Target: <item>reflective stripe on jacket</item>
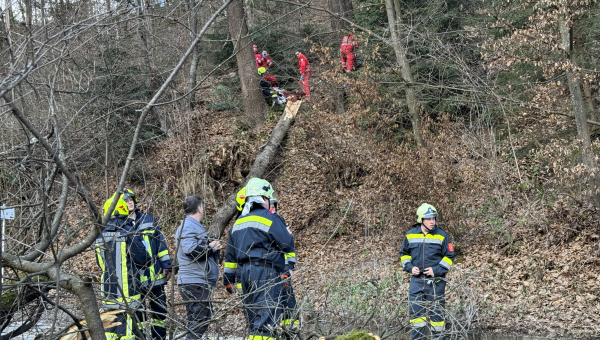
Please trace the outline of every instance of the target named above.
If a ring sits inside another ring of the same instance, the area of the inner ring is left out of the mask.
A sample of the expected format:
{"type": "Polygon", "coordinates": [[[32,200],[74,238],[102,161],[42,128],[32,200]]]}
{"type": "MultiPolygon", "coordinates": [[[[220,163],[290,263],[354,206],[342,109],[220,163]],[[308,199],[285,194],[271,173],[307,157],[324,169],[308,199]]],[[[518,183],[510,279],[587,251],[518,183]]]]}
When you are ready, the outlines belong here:
{"type": "Polygon", "coordinates": [[[300,74],[303,75],[309,75],[311,74],[309,62],[307,58],[302,54],[301,53],[298,57],[299,61],[300,74]]]}
{"type": "Polygon", "coordinates": [[[102,272],[101,283],[101,296],[104,309],[122,309],[140,306],[140,301],[142,288],[141,277],[150,259],[146,251],[141,235],[135,232],[130,219],[123,217],[117,218],[113,216],[109,221],[99,237],[95,240],[96,260],[102,272]]]}
{"type": "MultiPolygon", "coordinates": [[[[294,253],[293,239],[280,219],[262,207],[252,209],[249,213],[238,218],[228,233],[228,242],[225,255],[224,276],[224,284],[234,283],[237,268],[250,261],[258,259],[264,260],[265,264],[272,264],[275,269],[279,272],[285,271],[285,254],[294,253]]],[[[289,262],[290,269],[293,269],[293,263],[289,262]]]]}
{"type": "Polygon", "coordinates": [[[255,53],[255,57],[257,66],[257,68],[263,67],[267,68],[272,65],[272,61],[270,57],[271,56],[263,56],[262,53],[255,53]]]}
{"type": "Polygon", "coordinates": [[[154,286],[163,285],[167,283],[168,279],[163,273],[163,269],[171,269],[171,262],[165,238],[153,215],[141,212],[140,210],[136,210],[136,218],[134,226],[135,230],[142,234],[145,247],[151,261],[141,280],[144,283],[150,288],[154,286]]]}
{"type": "Polygon", "coordinates": [[[352,33],[351,35],[343,37],[342,43],[340,47],[340,52],[342,53],[347,52],[352,53],[354,48],[359,46],[357,45],[359,45],[358,41],[353,41],[354,36],[352,33]]]}
{"type": "MultiPolygon", "coordinates": [[[[285,262],[285,267],[284,271],[287,272],[294,269],[296,262],[296,253],[294,252],[291,252],[284,254],[285,262]]],[[[278,217],[286,227],[288,230],[288,234],[289,232],[289,228],[288,228],[284,218],[276,212],[272,212],[274,216],[278,217]]],[[[292,237],[292,246],[295,249],[293,234],[292,237]]]]}
{"type": "Polygon", "coordinates": [[[401,247],[400,253],[403,269],[407,272],[411,273],[414,267],[418,267],[421,273],[427,268],[432,267],[435,277],[444,277],[451,267],[455,258],[454,248],[452,245],[449,235],[443,230],[436,226],[426,235],[422,232],[420,224],[416,224],[406,234],[401,247]]]}

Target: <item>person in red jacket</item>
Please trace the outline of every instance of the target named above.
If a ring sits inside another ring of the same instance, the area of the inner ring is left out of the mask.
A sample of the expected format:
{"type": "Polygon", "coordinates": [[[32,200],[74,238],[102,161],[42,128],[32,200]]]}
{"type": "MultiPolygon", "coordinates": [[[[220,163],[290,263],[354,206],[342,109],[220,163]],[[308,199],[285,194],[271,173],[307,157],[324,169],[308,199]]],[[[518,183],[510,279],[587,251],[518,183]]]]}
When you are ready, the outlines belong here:
{"type": "Polygon", "coordinates": [[[300,52],[296,51],[295,53],[298,58],[300,71],[301,76],[300,77],[299,84],[303,90],[306,97],[306,102],[310,104],[310,97],[309,78],[311,74],[309,62],[307,58],[300,52]]]}
{"type": "MultiPolygon", "coordinates": [[[[266,50],[263,50],[262,53],[259,52],[256,44],[253,44],[253,49],[258,70],[262,67],[266,69],[272,65],[272,61],[266,50]]],[[[273,87],[277,87],[276,78],[272,75],[268,73],[264,73],[263,79],[270,83],[273,87]]]]}
{"type": "Polygon", "coordinates": [[[342,64],[342,70],[344,70],[348,73],[352,72],[354,67],[354,63],[355,57],[353,52],[355,47],[356,49],[359,44],[356,37],[352,32],[348,35],[343,37],[342,43],[340,47],[341,60],[342,64]]]}

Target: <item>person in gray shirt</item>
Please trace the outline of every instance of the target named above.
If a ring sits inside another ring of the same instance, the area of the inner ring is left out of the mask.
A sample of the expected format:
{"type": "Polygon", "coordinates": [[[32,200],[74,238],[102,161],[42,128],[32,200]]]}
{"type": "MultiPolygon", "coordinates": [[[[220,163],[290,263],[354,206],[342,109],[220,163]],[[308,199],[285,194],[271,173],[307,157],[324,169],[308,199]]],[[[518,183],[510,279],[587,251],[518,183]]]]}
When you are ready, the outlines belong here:
{"type": "Polygon", "coordinates": [[[197,196],[189,196],[183,201],[183,206],[186,216],[176,231],[175,236],[178,264],[179,266],[177,278],[178,289],[186,305],[188,325],[188,332],[187,339],[200,339],[207,329],[212,314],[209,301],[218,278],[218,258],[222,246],[218,240],[210,241],[207,232],[200,222],[204,214],[204,211],[201,198],[197,196]]]}

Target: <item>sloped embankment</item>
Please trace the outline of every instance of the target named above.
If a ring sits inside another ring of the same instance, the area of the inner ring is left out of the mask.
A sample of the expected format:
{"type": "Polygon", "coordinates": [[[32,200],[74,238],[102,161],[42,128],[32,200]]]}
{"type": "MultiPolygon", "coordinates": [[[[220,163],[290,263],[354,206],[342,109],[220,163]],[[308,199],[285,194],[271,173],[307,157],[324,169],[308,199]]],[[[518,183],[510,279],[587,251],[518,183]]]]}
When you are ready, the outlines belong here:
{"type": "MultiPolygon", "coordinates": [[[[546,193],[554,199],[548,200],[526,191],[519,181],[533,181],[528,171],[536,164],[530,159],[519,159],[520,171],[516,173],[510,151],[491,153],[489,136],[471,131],[446,117],[424,122],[428,149],[419,151],[386,138],[375,139],[377,123],[387,119],[364,108],[351,109],[343,115],[332,114],[324,107],[303,105],[266,177],[278,191],[282,213],[295,235],[301,267],[295,286],[307,318],[328,316],[333,329],[365,313],[369,315],[374,303],[384,313],[364,320],[378,331],[407,322],[405,307],[409,276],[400,269],[397,253],[404,234],[413,223],[415,207],[427,200],[441,210],[440,225],[453,236],[459,255],[454,269],[448,277],[451,282],[448,307],[459,322],[464,319],[466,301],[475,301],[476,309],[468,320],[475,326],[522,333],[592,335],[600,330],[593,316],[599,313],[597,244],[599,238],[592,227],[598,217],[582,203],[576,205],[569,197],[546,193]]],[[[202,192],[207,199],[209,216],[247,172],[255,155],[276,122],[273,118],[259,131],[245,131],[234,123],[240,119],[230,112],[214,112],[201,108],[192,114],[202,125],[191,124],[191,140],[185,140],[184,135],[161,143],[147,162],[151,178],[169,189],[175,199],[188,191],[202,192]],[[164,168],[182,168],[178,176],[166,176],[164,168]]],[[[242,322],[224,325],[224,330],[240,330],[242,322]]],[[[552,173],[547,171],[541,185],[552,181],[552,173]]],[[[174,216],[179,213],[173,205],[164,210],[174,216]]],[[[508,149],[506,140],[494,146],[499,150],[508,149]]],[[[164,229],[171,233],[174,223],[172,219],[164,229]]],[[[556,126],[565,123],[557,119],[556,126]]]]}

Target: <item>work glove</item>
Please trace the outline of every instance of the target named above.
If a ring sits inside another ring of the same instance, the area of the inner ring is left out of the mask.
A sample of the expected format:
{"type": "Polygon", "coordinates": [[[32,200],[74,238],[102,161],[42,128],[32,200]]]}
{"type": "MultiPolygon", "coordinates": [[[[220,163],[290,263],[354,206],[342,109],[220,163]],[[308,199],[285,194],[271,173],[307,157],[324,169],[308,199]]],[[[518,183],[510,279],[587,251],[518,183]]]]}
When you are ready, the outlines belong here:
{"type": "Polygon", "coordinates": [[[303,80],[304,76],[305,75],[301,75],[300,78],[300,80],[303,80]]]}
{"type": "Polygon", "coordinates": [[[170,268],[167,268],[163,269],[163,274],[167,279],[171,279],[172,275],[172,269],[170,268]]]}
{"type": "Polygon", "coordinates": [[[284,281],[283,285],[283,289],[287,289],[289,285],[289,280],[285,280],[289,278],[289,275],[285,274],[282,274],[281,277],[282,281],[284,281]]]}
{"type": "Polygon", "coordinates": [[[226,291],[230,294],[234,294],[235,292],[235,291],[231,284],[228,284],[224,287],[226,287],[226,291]]]}

